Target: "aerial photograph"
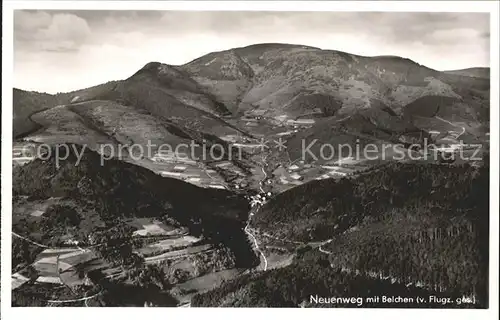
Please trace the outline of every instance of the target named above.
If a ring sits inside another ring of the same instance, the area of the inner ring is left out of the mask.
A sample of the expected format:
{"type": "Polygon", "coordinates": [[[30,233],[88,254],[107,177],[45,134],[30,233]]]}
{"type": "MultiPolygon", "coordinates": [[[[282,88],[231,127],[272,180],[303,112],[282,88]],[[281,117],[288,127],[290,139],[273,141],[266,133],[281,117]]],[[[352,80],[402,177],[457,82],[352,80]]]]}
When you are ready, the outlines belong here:
{"type": "Polygon", "coordinates": [[[161,307],[388,308],[485,309],[490,307],[490,13],[468,12],[377,12],[86,10],[14,10],[13,32],[12,248],[11,307],[161,307]]]}

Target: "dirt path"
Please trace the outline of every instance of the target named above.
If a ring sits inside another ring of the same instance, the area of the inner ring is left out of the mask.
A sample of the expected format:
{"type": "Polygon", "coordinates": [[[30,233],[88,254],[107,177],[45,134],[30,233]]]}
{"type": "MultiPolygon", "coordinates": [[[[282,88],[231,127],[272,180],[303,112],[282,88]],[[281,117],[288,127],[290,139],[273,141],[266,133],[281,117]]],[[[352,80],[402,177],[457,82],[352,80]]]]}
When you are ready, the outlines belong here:
{"type": "Polygon", "coordinates": [[[73,302],[86,301],[92,299],[96,297],[102,293],[102,291],[99,292],[93,295],[88,297],[84,297],[76,299],[64,300],[47,300],[48,303],[69,303],[73,302]]]}
{"type": "Polygon", "coordinates": [[[437,116],[434,117],[439,120],[447,123],[455,127],[458,127],[462,129],[462,132],[458,135],[457,136],[455,139],[460,139],[458,138],[466,132],[466,131],[465,127],[459,126],[447,120],[437,116]]]}

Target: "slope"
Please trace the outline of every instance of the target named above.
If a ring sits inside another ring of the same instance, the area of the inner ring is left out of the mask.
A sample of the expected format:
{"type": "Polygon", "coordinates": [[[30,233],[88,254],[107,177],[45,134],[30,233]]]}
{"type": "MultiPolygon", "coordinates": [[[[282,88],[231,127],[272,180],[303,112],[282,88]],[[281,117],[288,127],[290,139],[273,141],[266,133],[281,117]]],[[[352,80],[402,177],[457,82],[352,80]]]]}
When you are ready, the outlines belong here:
{"type": "MultiPolygon", "coordinates": [[[[56,146],[51,152],[51,157],[47,160],[38,159],[21,167],[14,168],[13,183],[14,208],[24,201],[31,201],[61,199],[75,207],[86,222],[77,240],[84,243],[88,241],[87,237],[90,233],[115,227],[128,218],[154,218],[166,221],[170,219],[186,227],[195,235],[202,235],[215,243],[222,243],[232,250],[242,266],[251,263],[253,255],[243,230],[247,216],[248,204],[244,197],[225,190],[204,189],[176,179],[165,178],[139,166],[115,160],[109,160],[102,162],[99,154],[77,145],[70,145],[69,151],[62,146],[56,146]],[[56,160],[56,150],[62,155],[68,155],[66,160],[56,160]]],[[[37,231],[30,231],[25,228],[26,219],[21,216],[13,216],[13,230],[34,239],[51,243],[63,235],[50,234],[49,238],[45,237],[37,231]]],[[[54,230],[62,226],[53,225],[54,230]]],[[[37,217],[29,217],[30,222],[37,217]]]]}
{"type": "MultiPolygon", "coordinates": [[[[469,89],[478,87],[482,90],[488,90],[487,84],[478,79],[466,79],[427,68],[407,59],[389,56],[371,57],[363,57],[342,52],[297,45],[275,44],[259,44],[206,55],[180,67],[188,72],[192,72],[203,81],[204,88],[219,99],[232,102],[232,108],[242,112],[256,109],[271,117],[283,114],[294,117],[311,112],[315,108],[327,109],[323,112],[328,116],[334,113],[348,114],[355,110],[372,107],[374,101],[379,101],[397,112],[401,112],[405,106],[420,98],[427,96],[447,97],[468,103],[472,98],[469,89]],[[221,86],[230,86],[232,89],[222,93],[221,86]],[[300,99],[302,103],[294,103],[295,99],[300,99]],[[326,98],[318,101],[318,96],[326,98]],[[312,103],[306,103],[310,97],[312,103]]],[[[481,100],[482,105],[488,102],[481,100]]]]}

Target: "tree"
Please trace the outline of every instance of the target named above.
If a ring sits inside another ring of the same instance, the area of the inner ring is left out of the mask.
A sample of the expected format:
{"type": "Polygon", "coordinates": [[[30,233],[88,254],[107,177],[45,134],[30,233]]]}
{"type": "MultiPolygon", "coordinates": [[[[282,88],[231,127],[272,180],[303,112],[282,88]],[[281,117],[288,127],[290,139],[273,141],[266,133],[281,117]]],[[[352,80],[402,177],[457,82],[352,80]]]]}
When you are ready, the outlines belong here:
{"type": "Polygon", "coordinates": [[[168,288],[169,284],[167,283],[166,276],[162,268],[160,268],[155,265],[148,265],[144,267],[135,268],[128,270],[127,275],[134,285],[136,285],[142,288],[151,289],[164,290],[168,288]]]}
{"type": "Polygon", "coordinates": [[[39,272],[31,265],[29,265],[26,270],[27,272],[27,277],[29,278],[29,282],[32,283],[34,283],[39,276],[39,272]]]}
{"type": "Polygon", "coordinates": [[[70,206],[64,205],[51,205],[46,211],[42,217],[42,230],[49,230],[56,227],[74,227],[80,225],[81,218],[79,214],[76,209],[70,206]]]}

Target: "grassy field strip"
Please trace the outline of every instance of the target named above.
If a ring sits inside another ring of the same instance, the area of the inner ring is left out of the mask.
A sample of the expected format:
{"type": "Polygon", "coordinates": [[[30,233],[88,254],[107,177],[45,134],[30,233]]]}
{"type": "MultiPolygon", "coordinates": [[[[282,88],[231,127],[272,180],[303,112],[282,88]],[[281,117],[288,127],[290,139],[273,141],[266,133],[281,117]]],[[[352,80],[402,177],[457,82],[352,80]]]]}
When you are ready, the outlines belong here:
{"type": "Polygon", "coordinates": [[[177,297],[179,303],[178,307],[190,307],[191,302],[190,301],[192,296],[200,292],[204,292],[212,289],[220,285],[223,281],[227,281],[235,278],[241,273],[236,269],[229,269],[225,270],[222,270],[214,273],[210,273],[196,278],[191,279],[185,282],[178,284],[177,287],[186,292],[194,292],[183,295],[177,297]]]}
{"type": "MultiPolygon", "coordinates": [[[[71,248],[58,248],[50,247],[21,236],[14,232],[11,232],[12,235],[40,247],[46,249],[40,254],[50,254],[50,256],[44,256],[33,264],[34,267],[41,272],[45,272],[52,274],[49,270],[53,267],[47,267],[55,264],[55,266],[57,277],[51,275],[47,276],[39,276],[36,282],[55,283],[65,285],[73,291],[73,290],[70,286],[65,284],[61,278],[60,271],[64,271],[72,268],[73,266],[65,262],[60,262],[59,258],[62,252],[66,252],[65,256],[68,258],[74,257],[86,252],[86,249],[101,246],[99,245],[95,245],[84,249],[78,246],[71,248]],[[59,268],[62,264],[63,268],[59,268]],[[56,256],[52,255],[56,253],[56,256]]],[[[102,293],[100,292],[92,296],[70,300],[47,300],[47,304],[60,303],[66,303],[80,301],[85,301],[93,298],[102,293]]],[[[17,273],[12,276],[12,289],[15,289],[25,283],[24,276],[18,277],[21,276],[17,273]]]]}
{"type": "Polygon", "coordinates": [[[150,263],[159,261],[171,258],[177,258],[185,256],[192,254],[196,254],[206,252],[204,253],[214,251],[213,249],[211,250],[207,250],[211,248],[211,244],[207,244],[201,246],[190,248],[179,250],[168,252],[155,256],[145,258],[145,263],[150,263]]]}
{"type": "Polygon", "coordinates": [[[174,239],[167,239],[148,245],[148,247],[158,248],[167,250],[173,247],[178,246],[187,246],[197,242],[201,240],[200,239],[192,236],[185,236],[180,238],[174,239]]]}
{"type": "Polygon", "coordinates": [[[59,258],[62,259],[70,258],[76,256],[81,255],[83,252],[81,250],[77,250],[66,254],[61,254],[59,258]]]}
{"type": "Polygon", "coordinates": [[[47,300],[48,303],[54,303],[58,304],[61,303],[68,303],[75,302],[84,301],[95,298],[103,292],[101,291],[89,297],[85,297],[76,299],[64,300],[47,300]]]}
{"type": "MultiPolygon", "coordinates": [[[[43,267],[55,265],[57,264],[57,256],[53,256],[55,257],[51,257],[43,258],[37,261],[32,265],[36,268],[38,268],[37,267],[41,269],[41,271],[46,271],[48,270],[43,267]]],[[[63,271],[67,270],[73,267],[73,266],[65,262],[63,262],[59,261],[59,268],[57,269],[61,269],[63,271]]]]}
{"type": "Polygon", "coordinates": [[[217,272],[211,273],[198,277],[194,278],[182,283],[178,284],[177,286],[182,289],[188,291],[192,290],[201,291],[212,289],[214,287],[214,283],[219,283],[224,280],[228,280],[235,277],[239,274],[238,270],[234,269],[228,269],[226,270],[222,270],[217,272]]]}
{"type": "Polygon", "coordinates": [[[30,279],[24,276],[19,273],[16,273],[11,276],[12,285],[11,283],[12,288],[11,289],[13,290],[21,286],[29,280],[30,279]]]}

